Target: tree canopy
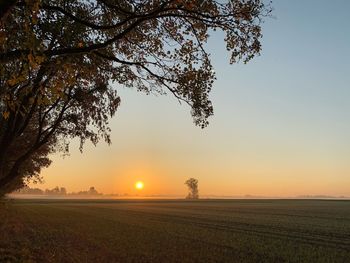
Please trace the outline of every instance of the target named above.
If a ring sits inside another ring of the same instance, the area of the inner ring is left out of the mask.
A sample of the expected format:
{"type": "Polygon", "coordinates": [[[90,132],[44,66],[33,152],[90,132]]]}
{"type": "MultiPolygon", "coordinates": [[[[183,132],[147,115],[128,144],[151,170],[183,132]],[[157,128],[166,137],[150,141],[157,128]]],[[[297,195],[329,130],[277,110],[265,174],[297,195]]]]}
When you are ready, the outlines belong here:
{"type": "Polygon", "coordinates": [[[209,96],[215,77],[209,54],[205,51],[205,44],[212,31],[221,30],[227,35],[224,40],[227,50],[231,53],[230,64],[240,61],[247,62],[261,51],[261,24],[263,17],[269,15],[270,7],[261,0],[230,0],[223,2],[208,0],[30,0],[17,1],[12,0],[1,4],[0,22],[0,189],[11,184],[14,180],[38,173],[41,167],[47,166],[50,161],[34,162],[34,156],[43,156],[58,150],[67,150],[69,139],[77,137],[81,142],[81,148],[86,139],[96,144],[101,138],[110,143],[108,121],[115,113],[121,101],[117,93],[117,85],[135,88],[146,93],[171,94],[181,102],[189,105],[195,124],[201,127],[208,126],[208,117],[213,114],[213,108],[209,96]],[[30,143],[17,142],[29,133],[30,143]],[[38,167],[34,169],[24,165],[29,160],[38,167]],[[16,154],[12,154],[18,145],[22,145],[16,154]]]}

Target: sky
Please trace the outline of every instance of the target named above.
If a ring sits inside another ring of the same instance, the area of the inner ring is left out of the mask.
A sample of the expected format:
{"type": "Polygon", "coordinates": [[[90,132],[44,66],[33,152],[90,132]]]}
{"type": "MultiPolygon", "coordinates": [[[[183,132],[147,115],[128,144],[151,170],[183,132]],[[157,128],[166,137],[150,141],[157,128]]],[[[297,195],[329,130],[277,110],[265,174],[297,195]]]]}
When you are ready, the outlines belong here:
{"type": "Polygon", "coordinates": [[[187,192],[184,182],[190,177],[198,178],[200,196],[238,196],[245,195],[287,197],[303,195],[317,195],[350,196],[350,15],[350,1],[344,0],[276,0],[272,3],[274,18],[267,18],[263,26],[262,54],[247,64],[229,65],[229,55],[226,51],[222,34],[213,32],[207,45],[217,77],[211,96],[214,107],[214,115],[209,119],[210,124],[205,130],[195,126],[192,121],[189,108],[185,105],[180,105],[174,97],[147,95],[132,89],[117,87],[122,103],[115,117],[110,120],[112,145],[101,143],[96,146],[87,143],[81,155],[76,142],[72,142],[70,156],[64,158],[59,154],[52,156],[53,164],[41,172],[45,183],[35,186],[43,189],[64,186],[69,192],[83,190],[93,186],[100,192],[117,194],[185,196],[187,192]],[[140,180],[144,182],[144,190],[135,190],[134,183],[140,180]]]}

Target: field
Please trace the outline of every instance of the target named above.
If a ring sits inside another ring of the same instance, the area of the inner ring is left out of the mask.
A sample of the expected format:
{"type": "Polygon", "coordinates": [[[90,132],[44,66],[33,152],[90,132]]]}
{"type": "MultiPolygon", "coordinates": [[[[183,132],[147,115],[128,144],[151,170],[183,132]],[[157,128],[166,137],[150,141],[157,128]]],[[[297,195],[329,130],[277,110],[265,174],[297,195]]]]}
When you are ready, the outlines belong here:
{"type": "Polygon", "coordinates": [[[350,262],[350,201],[318,200],[210,200],[190,201],[168,200],[12,200],[0,203],[0,262],[155,262],[350,262]]]}

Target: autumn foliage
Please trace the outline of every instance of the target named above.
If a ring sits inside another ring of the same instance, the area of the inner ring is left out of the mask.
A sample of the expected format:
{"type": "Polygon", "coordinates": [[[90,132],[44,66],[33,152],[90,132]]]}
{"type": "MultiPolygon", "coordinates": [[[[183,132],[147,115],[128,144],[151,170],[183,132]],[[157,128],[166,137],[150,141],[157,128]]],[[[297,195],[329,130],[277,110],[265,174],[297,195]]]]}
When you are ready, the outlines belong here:
{"type": "Polygon", "coordinates": [[[204,127],[208,124],[208,117],[213,114],[213,108],[208,96],[216,77],[208,54],[205,50],[205,44],[212,30],[223,30],[226,35],[224,42],[231,55],[230,62],[234,63],[240,61],[247,62],[260,52],[261,24],[263,17],[269,15],[270,7],[259,0],[231,0],[223,3],[210,0],[161,0],[157,1],[141,0],[80,0],[27,0],[23,1],[11,1],[1,4],[0,55],[0,189],[5,189],[16,181],[24,183],[24,179],[39,175],[40,168],[49,165],[47,154],[57,151],[66,150],[70,139],[77,137],[81,142],[81,148],[86,139],[96,144],[101,138],[110,143],[108,123],[108,119],[114,115],[120,103],[120,99],[117,93],[117,86],[132,87],[145,93],[172,94],[181,102],[189,105],[195,124],[204,127]]]}

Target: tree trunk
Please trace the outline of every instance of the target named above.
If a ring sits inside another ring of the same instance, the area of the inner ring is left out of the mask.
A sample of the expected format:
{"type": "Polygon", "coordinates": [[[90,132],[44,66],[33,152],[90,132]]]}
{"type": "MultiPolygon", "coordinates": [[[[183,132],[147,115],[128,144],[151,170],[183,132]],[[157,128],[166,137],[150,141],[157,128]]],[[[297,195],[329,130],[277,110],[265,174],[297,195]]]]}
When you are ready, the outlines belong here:
{"type": "Polygon", "coordinates": [[[17,0],[0,0],[0,21],[3,20],[1,21],[5,20],[7,15],[10,11],[15,5],[17,2],[17,0]]]}

